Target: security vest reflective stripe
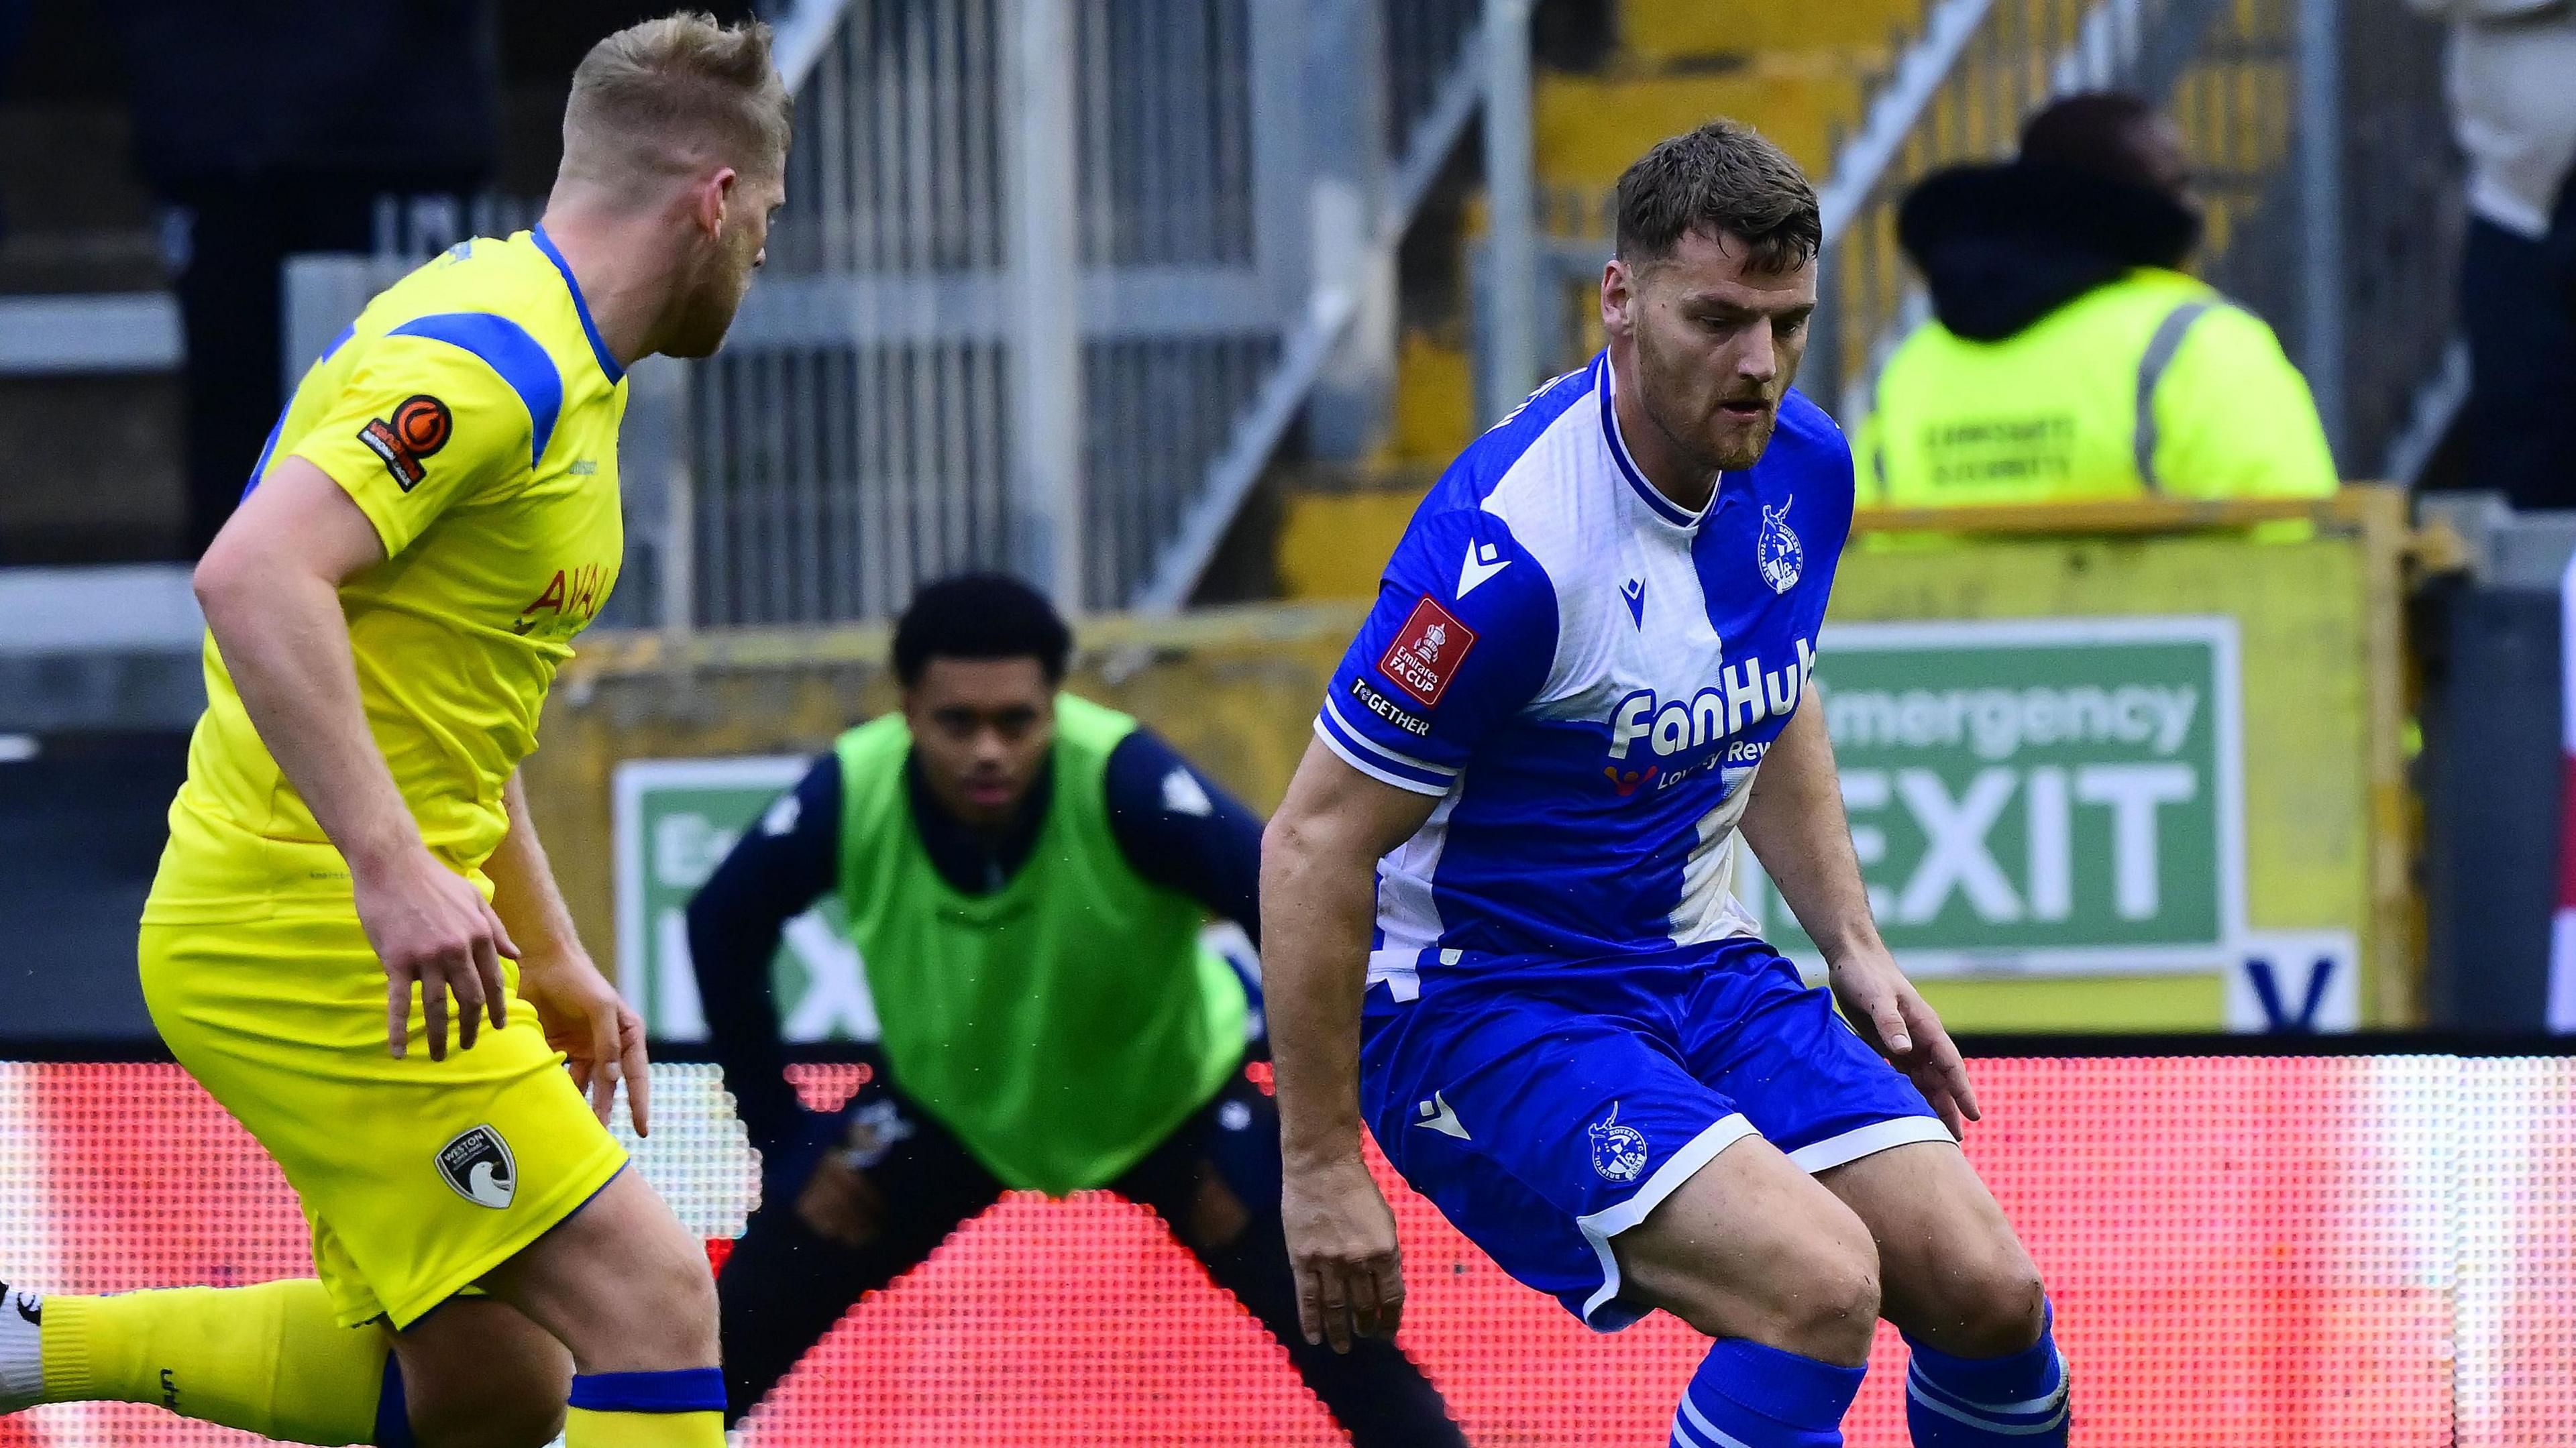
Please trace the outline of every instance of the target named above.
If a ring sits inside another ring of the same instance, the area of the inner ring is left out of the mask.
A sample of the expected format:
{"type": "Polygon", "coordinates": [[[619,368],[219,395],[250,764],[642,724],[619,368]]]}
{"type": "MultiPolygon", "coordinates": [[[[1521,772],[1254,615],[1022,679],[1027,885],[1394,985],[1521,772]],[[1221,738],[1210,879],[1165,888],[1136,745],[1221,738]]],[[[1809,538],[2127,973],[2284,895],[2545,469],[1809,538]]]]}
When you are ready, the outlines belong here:
{"type": "Polygon", "coordinates": [[[2212,307],[2210,302],[2195,300],[2177,303],[2158,324],[2139,362],[2135,390],[2132,462],[2146,489],[2153,491],[2159,488],[2156,464],[2158,434],[2154,403],[2157,388],[2192,325],[2212,307]]]}
{"type": "Polygon", "coordinates": [[[1883,504],[1914,507],[2122,499],[2167,492],[2195,497],[2320,495],[2334,490],[2334,472],[2305,385],[2265,326],[2192,277],[2143,268],[2069,302],[2011,338],[1996,342],[1966,341],[1934,321],[1909,337],[1884,369],[1864,438],[1863,485],[1883,504]]]}

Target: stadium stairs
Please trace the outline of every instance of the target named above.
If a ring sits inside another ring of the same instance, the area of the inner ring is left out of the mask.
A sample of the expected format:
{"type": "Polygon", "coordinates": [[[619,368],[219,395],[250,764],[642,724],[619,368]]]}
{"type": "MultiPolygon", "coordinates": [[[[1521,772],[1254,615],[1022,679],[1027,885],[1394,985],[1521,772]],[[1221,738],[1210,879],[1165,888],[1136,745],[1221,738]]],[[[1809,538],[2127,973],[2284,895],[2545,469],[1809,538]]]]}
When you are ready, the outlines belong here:
{"type": "MultiPolygon", "coordinates": [[[[1870,83],[1922,23],[1923,0],[1835,0],[1831,5],[1784,5],[1775,0],[1612,0],[1609,45],[1579,68],[1554,63],[1543,50],[1534,84],[1534,147],[1542,205],[1559,231],[1600,235],[1617,175],[1652,143],[1723,114],[1756,124],[1821,179],[1837,138],[1858,123],[1870,83]]],[[[1392,428],[1380,453],[1357,467],[1296,469],[1287,479],[1275,570],[1282,595],[1300,600],[1367,596],[1417,502],[1440,470],[1476,433],[1474,384],[1460,280],[1441,306],[1421,306],[1421,292],[1409,287],[1392,428]]],[[[1464,251],[1483,229],[1481,195],[1461,205],[1444,271],[1465,278],[1464,251]]],[[[1598,347],[1599,326],[1581,297],[1567,295],[1579,355],[1598,347]]]]}
{"type": "MultiPolygon", "coordinates": [[[[171,371],[56,370],[31,357],[0,368],[0,564],[66,563],[177,556],[183,532],[182,403],[178,377],[171,371]]],[[[153,298],[166,287],[150,197],[133,177],[125,107],[113,96],[38,93],[0,105],[0,152],[17,162],[0,168],[6,229],[0,229],[0,304],[81,298],[153,298]]],[[[0,353],[14,358],[29,345],[25,335],[0,340],[0,353]]],[[[16,312],[8,312],[0,327],[17,327],[16,312]]]]}

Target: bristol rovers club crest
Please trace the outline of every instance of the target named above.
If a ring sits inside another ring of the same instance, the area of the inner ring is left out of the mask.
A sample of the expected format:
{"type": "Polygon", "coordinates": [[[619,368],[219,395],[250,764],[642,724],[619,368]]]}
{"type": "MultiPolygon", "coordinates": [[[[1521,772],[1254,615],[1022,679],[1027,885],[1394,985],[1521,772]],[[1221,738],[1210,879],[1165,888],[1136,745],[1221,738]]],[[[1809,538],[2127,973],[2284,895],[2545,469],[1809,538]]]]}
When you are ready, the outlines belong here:
{"type": "Polygon", "coordinates": [[[1762,521],[1757,538],[1757,565],[1760,576],[1777,593],[1784,593],[1796,585],[1802,573],[1803,549],[1800,540],[1785,521],[1795,498],[1789,498],[1776,510],[1762,504],[1762,521]]]}
{"type": "Polygon", "coordinates": [[[1615,1102],[1609,1115],[1604,1121],[1588,1127],[1592,1166],[1605,1181],[1622,1184],[1635,1180],[1643,1171],[1649,1156],[1648,1144],[1641,1132],[1617,1122],[1617,1106],[1615,1102]]]}

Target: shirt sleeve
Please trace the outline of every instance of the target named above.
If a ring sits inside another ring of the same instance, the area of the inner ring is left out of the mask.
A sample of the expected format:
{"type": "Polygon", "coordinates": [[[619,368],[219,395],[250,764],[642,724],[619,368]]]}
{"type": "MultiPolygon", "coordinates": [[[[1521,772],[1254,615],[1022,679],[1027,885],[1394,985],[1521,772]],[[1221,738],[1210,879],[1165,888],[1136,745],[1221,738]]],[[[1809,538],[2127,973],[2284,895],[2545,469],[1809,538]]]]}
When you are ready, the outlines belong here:
{"type": "Polygon", "coordinates": [[[1105,788],[1112,832],[1130,865],[1144,878],[1193,898],[1215,916],[1234,922],[1258,943],[1258,888],[1262,819],[1193,766],[1166,742],[1141,727],[1122,740],[1109,756],[1105,788]]]}
{"type": "MultiPolygon", "coordinates": [[[[522,351],[469,333],[467,338],[502,354],[515,380],[475,349],[429,336],[398,332],[371,340],[332,400],[281,450],[306,459],[336,481],[371,520],[389,556],[399,554],[444,512],[529,472],[541,447],[537,423],[553,424],[546,389],[559,409],[561,379],[540,349],[541,373],[522,351]]],[[[536,347],[514,324],[480,314],[459,314],[491,323],[494,333],[536,347]]]]}
{"type": "Polygon", "coordinates": [[[2203,498],[2324,497],[2339,487],[2337,470],[2308,385],[2267,324],[2246,311],[2222,303],[2193,322],[2151,403],[2159,434],[2154,462],[2161,486],[2174,495],[2203,498]]]}
{"type": "Polygon", "coordinates": [[[782,795],[742,837],[686,909],[689,949],[714,1052],[753,1144],[766,1151],[787,1140],[798,1120],[799,1102],[786,1080],[770,970],[785,924],[832,888],[837,875],[842,792],[838,756],[824,754],[792,791],[782,795]]]}
{"type": "Polygon", "coordinates": [[[1390,562],[1375,607],[1334,673],[1314,729],[1326,745],[1355,769],[1396,787],[1435,797],[1447,793],[1474,750],[1493,729],[1519,712],[1543,687],[1553,662],[1558,622],[1553,584],[1500,518],[1480,510],[1452,509],[1418,515],[1390,562]]]}

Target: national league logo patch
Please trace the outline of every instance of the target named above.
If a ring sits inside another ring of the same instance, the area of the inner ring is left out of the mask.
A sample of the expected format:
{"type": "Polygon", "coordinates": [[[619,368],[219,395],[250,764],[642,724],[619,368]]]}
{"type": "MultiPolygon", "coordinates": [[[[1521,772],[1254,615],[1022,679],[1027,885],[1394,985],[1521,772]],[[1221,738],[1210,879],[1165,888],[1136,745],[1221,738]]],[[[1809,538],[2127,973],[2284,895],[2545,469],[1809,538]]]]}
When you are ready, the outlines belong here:
{"type": "Polygon", "coordinates": [[[394,409],[389,419],[371,419],[358,434],[358,440],[377,454],[400,489],[406,494],[425,477],[424,459],[438,452],[448,442],[453,430],[453,413],[441,399],[420,393],[405,400],[394,409]]]}
{"type": "Polygon", "coordinates": [[[455,1137],[437,1153],[435,1163],[439,1176],[462,1197],[476,1205],[497,1210],[509,1208],[515,1196],[516,1176],[514,1159],[503,1137],[490,1125],[477,1125],[455,1137]]]}
{"type": "Polygon", "coordinates": [[[1436,706],[1478,636],[1428,595],[1423,596],[1379,664],[1379,670],[1425,706],[1436,706]]]}

